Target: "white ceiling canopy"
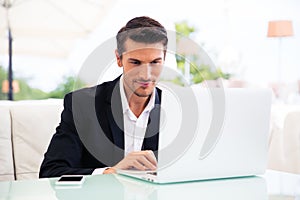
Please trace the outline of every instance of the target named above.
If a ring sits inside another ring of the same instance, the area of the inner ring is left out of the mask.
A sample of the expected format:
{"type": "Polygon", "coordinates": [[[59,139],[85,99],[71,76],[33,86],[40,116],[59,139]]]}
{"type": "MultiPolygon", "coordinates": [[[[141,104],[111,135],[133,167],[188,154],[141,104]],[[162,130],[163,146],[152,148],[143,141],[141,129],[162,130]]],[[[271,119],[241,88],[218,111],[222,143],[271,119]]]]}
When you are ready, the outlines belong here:
{"type": "Polygon", "coordinates": [[[4,55],[8,54],[8,24],[10,28],[13,40],[13,54],[18,55],[29,55],[62,58],[66,58],[72,49],[77,39],[85,37],[97,27],[105,17],[117,0],[0,0],[0,54],[4,55]]]}

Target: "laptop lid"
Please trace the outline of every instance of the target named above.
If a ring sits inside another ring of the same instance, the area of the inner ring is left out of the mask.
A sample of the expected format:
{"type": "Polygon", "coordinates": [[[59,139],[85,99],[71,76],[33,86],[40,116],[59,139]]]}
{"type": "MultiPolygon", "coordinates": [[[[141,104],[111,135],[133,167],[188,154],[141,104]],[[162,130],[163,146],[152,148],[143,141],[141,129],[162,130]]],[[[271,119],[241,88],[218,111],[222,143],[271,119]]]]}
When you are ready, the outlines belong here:
{"type": "Polygon", "coordinates": [[[159,143],[158,166],[158,182],[175,182],[210,179],[246,176],[257,175],[265,172],[267,161],[268,139],[271,102],[271,93],[270,89],[247,88],[202,88],[198,86],[191,88],[179,88],[175,86],[165,86],[162,97],[161,108],[161,122],[159,143]]]}
{"type": "Polygon", "coordinates": [[[266,168],[267,156],[267,144],[269,128],[269,124],[271,100],[271,91],[268,89],[256,89],[244,88],[240,89],[220,88],[180,87],[172,85],[162,85],[161,115],[159,140],[158,169],[155,177],[150,174],[124,171],[119,173],[154,182],[161,183],[177,182],[199,180],[224,178],[256,175],[264,173],[266,168]]]}

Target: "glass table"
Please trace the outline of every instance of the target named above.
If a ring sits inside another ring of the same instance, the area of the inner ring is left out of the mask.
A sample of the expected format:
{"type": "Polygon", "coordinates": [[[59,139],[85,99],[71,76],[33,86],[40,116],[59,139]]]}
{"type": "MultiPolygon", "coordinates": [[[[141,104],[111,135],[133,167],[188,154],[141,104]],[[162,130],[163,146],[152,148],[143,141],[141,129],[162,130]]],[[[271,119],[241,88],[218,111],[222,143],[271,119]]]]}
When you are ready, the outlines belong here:
{"type": "Polygon", "coordinates": [[[295,200],[300,200],[300,175],[268,170],[263,176],[259,176],[201,181],[167,184],[154,184],[120,175],[102,175],[86,176],[85,182],[80,186],[55,186],[56,178],[33,180],[0,182],[0,200],[13,199],[15,200],[20,199],[24,200],[29,199],[40,199],[44,200],[53,199],[65,200],[88,199],[118,199],[130,200],[134,199],[138,200],[179,199],[187,199],[224,200],[228,199],[233,200],[295,200]]]}

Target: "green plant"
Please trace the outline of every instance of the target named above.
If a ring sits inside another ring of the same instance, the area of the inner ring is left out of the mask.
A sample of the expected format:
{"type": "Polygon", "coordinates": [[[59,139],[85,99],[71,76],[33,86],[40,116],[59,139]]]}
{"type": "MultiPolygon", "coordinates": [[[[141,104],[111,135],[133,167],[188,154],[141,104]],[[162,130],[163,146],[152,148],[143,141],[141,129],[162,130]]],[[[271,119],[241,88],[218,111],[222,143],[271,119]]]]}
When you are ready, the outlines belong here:
{"type": "MultiPolygon", "coordinates": [[[[196,83],[200,83],[204,81],[205,80],[215,80],[219,78],[228,79],[230,78],[230,74],[225,73],[224,74],[220,68],[216,68],[213,66],[206,65],[200,64],[197,54],[193,54],[195,55],[176,55],[176,60],[178,68],[184,73],[185,67],[188,63],[190,70],[191,82],[195,84],[196,83]],[[188,62],[186,56],[189,56],[188,62]]],[[[176,31],[180,34],[176,34],[176,39],[177,43],[182,37],[188,37],[197,30],[193,27],[188,25],[187,21],[183,21],[175,24],[176,31]]]]}
{"type": "MultiPolygon", "coordinates": [[[[14,93],[14,100],[38,99],[57,98],[63,98],[65,94],[66,94],[76,89],[80,89],[86,85],[81,81],[76,79],[76,77],[71,76],[67,76],[66,78],[65,76],[63,82],[58,85],[57,88],[49,93],[43,91],[39,89],[30,87],[31,86],[27,83],[29,79],[16,77],[16,79],[18,82],[20,90],[18,93],[14,93]]],[[[2,84],[4,80],[7,80],[7,72],[1,65],[0,67],[0,100],[7,100],[7,94],[2,92],[2,84]]]]}
{"type": "Polygon", "coordinates": [[[76,77],[72,76],[65,76],[63,82],[59,84],[55,90],[50,92],[48,95],[48,98],[62,98],[68,93],[77,89],[79,89],[85,87],[85,84],[81,81],[76,79],[76,77]]]}

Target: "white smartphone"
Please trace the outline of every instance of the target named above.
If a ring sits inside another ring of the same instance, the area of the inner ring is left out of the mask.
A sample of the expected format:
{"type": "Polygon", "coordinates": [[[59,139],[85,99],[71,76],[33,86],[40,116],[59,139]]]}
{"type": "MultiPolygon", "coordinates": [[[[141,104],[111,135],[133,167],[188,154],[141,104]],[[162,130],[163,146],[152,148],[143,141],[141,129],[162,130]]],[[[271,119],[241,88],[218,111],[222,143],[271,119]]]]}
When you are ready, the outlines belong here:
{"type": "Polygon", "coordinates": [[[82,185],[85,179],[86,178],[82,175],[65,175],[61,176],[56,182],[56,185],[82,185]]]}

